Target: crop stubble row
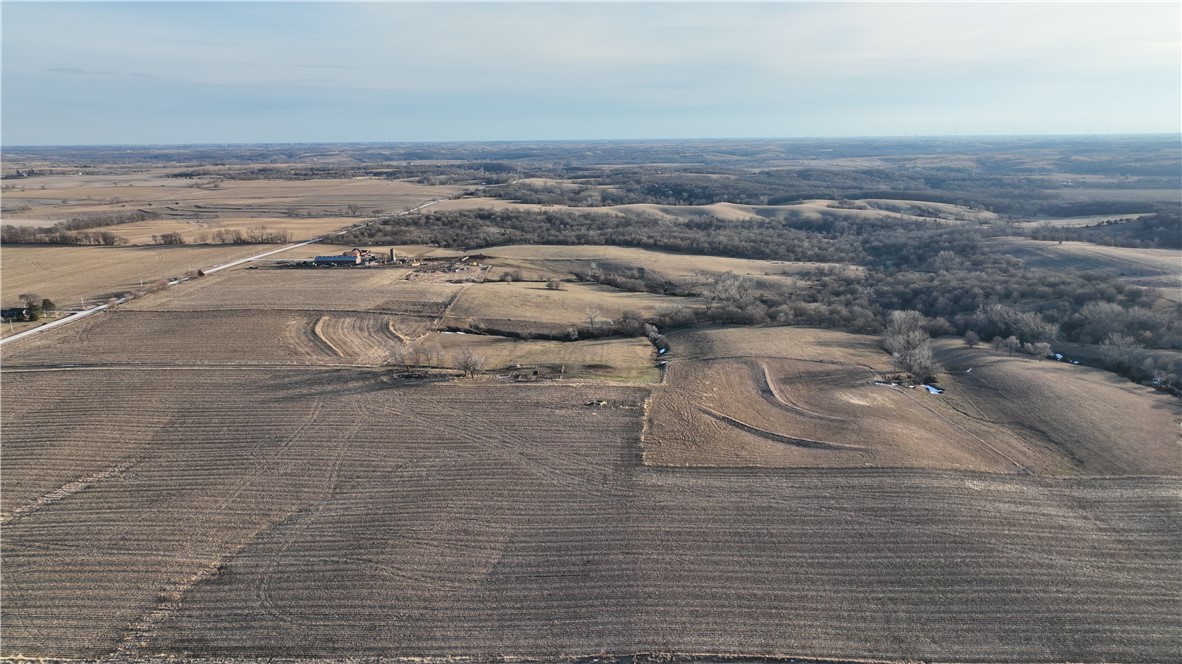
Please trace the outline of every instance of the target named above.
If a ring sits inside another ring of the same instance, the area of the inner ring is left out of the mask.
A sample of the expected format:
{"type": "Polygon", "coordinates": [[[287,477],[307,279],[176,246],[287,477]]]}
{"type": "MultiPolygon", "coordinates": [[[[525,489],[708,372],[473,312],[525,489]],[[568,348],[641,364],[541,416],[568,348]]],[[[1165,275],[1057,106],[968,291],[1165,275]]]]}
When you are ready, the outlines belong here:
{"type": "Polygon", "coordinates": [[[682,469],[644,468],[637,447],[644,390],[612,387],[398,385],[371,374],[342,371],[102,371],[122,398],[88,390],[96,371],[6,374],[4,513],[78,478],[134,458],[129,468],[4,524],[4,653],[95,657],[111,651],[132,624],[151,626],[143,653],[169,652],[238,657],[341,654],[570,656],[606,652],[664,651],[1030,661],[1084,660],[1172,661],[1182,650],[1176,570],[1181,562],[1178,481],[1142,478],[1063,481],[921,471],[682,469]],[[85,425],[100,417],[127,442],[98,456],[75,450],[85,444],[108,448],[85,425]],[[73,443],[55,432],[74,421],[73,443]],[[11,426],[20,427],[21,444],[9,445],[11,426]]]}

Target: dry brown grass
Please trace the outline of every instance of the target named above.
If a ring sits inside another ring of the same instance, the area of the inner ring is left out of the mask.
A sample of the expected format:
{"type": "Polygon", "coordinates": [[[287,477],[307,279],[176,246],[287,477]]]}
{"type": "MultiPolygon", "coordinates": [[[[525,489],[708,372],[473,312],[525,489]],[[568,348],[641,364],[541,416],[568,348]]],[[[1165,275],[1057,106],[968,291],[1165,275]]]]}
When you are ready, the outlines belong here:
{"type": "Polygon", "coordinates": [[[483,284],[469,286],[460,295],[450,309],[444,323],[465,324],[470,321],[479,321],[493,327],[503,324],[524,324],[526,330],[533,323],[538,323],[547,331],[556,326],[591,326],[591,312],[595,312],[596,325],[617,319],[624,311],[633,311],[648,316],[679,303],[693,304],[696,300],[689,298],[675,299],[654,294],[625,292],[610,287],[586,283],[568,283],[563,290],[550,290],[543,284],[531,282],[502,283],[498,282],[487,282],[483,284]]]}
{"type": "Polygon", "coordinates": [[[1042,218],[1024,222],[1025,226],[1034,228],[1041,227],[1082,227],[1095,225],[1110,221],[1115,221],[1143,216],[1139,214],[1118,214],[1114,215],[1099,215],[1068,217],[1042,218]]]}
{"type": "Polygon", "coordinates": [[[480,251],[501,261],[513,260],[542,269],[557,270],[561,268],[589,271],[591,263],[607,268],[623,267],[643,269],[668,280],[683,281],[699,276],[711,276],[725,272],[753,276],[796,274],[834,265],[825,263],[795,262],[747,259],[674,253],[634,248],[597,245],[557,246],[539,245],[509,245],[488,248],[480,251]]]}
{"type": "Polygon", "coordinates": [[[293,242],[311,239],[358,224],[361,220],[355,217],[292,218],[293,217],[223,217],[216,219],[194,220],[188,219],[165,219],[117,225],[93,230],[105,230],[126,238],[130,244],[154,244],[153,236],[165,233],[179,233],[187,243],[199,243],[204,238],[206,243],[214,240],[216,231],[240,231],[245,235],[249,229],[261,226],[271,232],[288,231],[293,242]]]}
{"type": "Polygon", "coordinates": [[[1060,362],[997,354],[983,349],[969,350],[952,341],[944,341],[940,357],[948,370],[940,382],[948,389],[939,402],[991,430],[1016,435],[1030,452],[1021,458],[1031,472],[1050,475],[1182,475],[1182,440],[1179,436],[1182,411],[1177,399],[1131,382],[1110,372],[1060,362]]]}
{"type": "Polygon", "coordinates": [[[864,201],[852,201],[853,207],[839,206],[836,201],[822,199],[806,200],[790,204],[756,206],[722,202],[706,205],[675,206],[646,203],[596,207],[572,207],[551,205],[518,203],[509,200],[484,197],[471,197],[441,202],[431,207],[431,211],[478,209],[510,209],[532,211],[560,209],[578,212],[605,214],[643,213],[673,220],[694,219],[708,217],[730,220],[789,217],[814,220],[831,217],[848,216],[876,219],[894,219],[911,221],[974,222],[996,220],[997,214],[949,204],[871,199],[864,201]]]}
{"type": "Polygon", "coordinates": [[[1029,266],[1051,269],[1097,270],[1122,277],[1126,281],[1136,285],[1160,288],[1162,295],[1176,302],[1182,302],[1182,251],[1170,249],[1156,249],[1111,247],[1084,242],[1068,242],[1041,241],[1007,237],[991,240],[993,245],[1006,253],[1022,260],[1029,266]]]}
{"type": "Polygon", "coordinates": [[[8,245],[0,251],[3,302],[5,306],[14,306],[18,295],[27,292],[35,292],[51,299],[60,306],[77,307],[81,296],[89,304],[103,303],[110,295],[139,288],[141,279],[146,286],[155,281],[258,253],[264,249],[250,245],[128,247],[95,247],[8,245]]]}

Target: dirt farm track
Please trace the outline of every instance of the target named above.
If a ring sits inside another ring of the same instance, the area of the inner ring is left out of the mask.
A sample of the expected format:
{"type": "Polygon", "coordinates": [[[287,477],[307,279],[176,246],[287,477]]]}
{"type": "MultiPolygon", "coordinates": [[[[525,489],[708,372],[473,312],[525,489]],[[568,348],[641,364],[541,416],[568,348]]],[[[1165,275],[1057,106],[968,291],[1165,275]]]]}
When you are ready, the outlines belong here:
{"type": "Polygon", "coordinates": [[[969,661],[1176,661],[1182,652],[1179,482],[1168,478],[1054,479],[920,470],[680,468],[645,467],[637,447],[647,390],[605,385],[532,385],[398,384],[376,372],[321,368],[261,369],[158,367],[36,369],[5,368],[3,655],[131,659],[165,655],[227,658],[374,656],[574,659],[604,653],[668,652],[969,661]],[[123,396],[111,401],[95,385],[123,396]]]}

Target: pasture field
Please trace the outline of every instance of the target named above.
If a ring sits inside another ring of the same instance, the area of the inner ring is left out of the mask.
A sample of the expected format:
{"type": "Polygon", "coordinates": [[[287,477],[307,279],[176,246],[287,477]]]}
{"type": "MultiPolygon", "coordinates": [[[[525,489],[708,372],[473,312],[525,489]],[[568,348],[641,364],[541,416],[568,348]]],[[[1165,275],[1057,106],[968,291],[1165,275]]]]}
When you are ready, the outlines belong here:
{"type": "Polygon", "coordinates": [[[1063,481],[987,474],[881,470],[672,469],[642,466],[636,441],[644,419],[645,389],[604,386],[413,384],[354,369],[112,368],[5,372],[3,655],[138,659],[161,656],[237,659],[341,656],[578,658],[612,653],[665,652],[971,661],[1172,661],[1182,641],[1175,573],[1181,561],[1177,480],[1136,478],[1063,481]]]}
{"type": "Polygon", "coordinates": [[[16,306],[18,294],[33,292],[49,298],[63,308],[77,307],[81,298],[89,305],[104,303],[111,296],[138,289],[142,280],[144,285],[262,252],[258,245],[164,246],[130,246],[112,247],[90,246],[6,245],[0,253],[0,285],[4,306],[16,306]]]}
{"type": "Polygon", "coordinates": [[[1022,238],[997,238],[990,241],[992,245],[1021,260],[1029,266],[1053,269],[1095,270],[1119,276],[1128,283],[1159,288],[1163,296],[1176,302],[1182,302],[1182,250],[1112,247],[1084,242],[1062,242],[1029,240],[1022,238]]]}

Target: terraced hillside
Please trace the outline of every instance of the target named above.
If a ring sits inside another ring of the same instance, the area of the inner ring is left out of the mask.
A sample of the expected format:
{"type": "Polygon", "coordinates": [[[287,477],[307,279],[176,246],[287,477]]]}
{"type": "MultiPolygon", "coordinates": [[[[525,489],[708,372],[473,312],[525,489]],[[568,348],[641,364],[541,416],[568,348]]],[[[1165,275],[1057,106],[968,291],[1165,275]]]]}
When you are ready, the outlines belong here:
{"type": "Polygon", "coordinates": [[[1006,356],[948,341],[940,344],[942,394],[935,395],[917,386],[892,385],[884,379],[893,371],[871,337],[826,330],[787,328],[735,329],[689,330],[672,335],[672,359],[662,384],[654,389],[643,445],[645,462],[656,465],[733,467],[816,468],[876,467],[963,470],[1045,476],[1112,475],[1182,475],[1182,444],[1176,432],[1182,415],[1177,399],[1096,369],[1022,356],[1006,356]]]}

